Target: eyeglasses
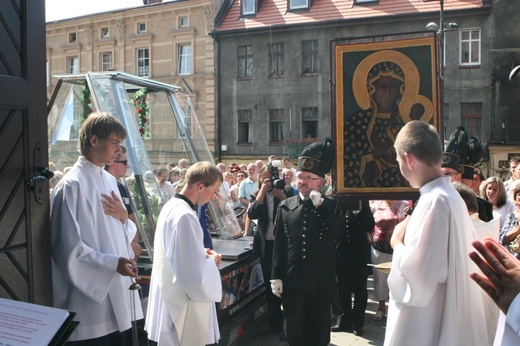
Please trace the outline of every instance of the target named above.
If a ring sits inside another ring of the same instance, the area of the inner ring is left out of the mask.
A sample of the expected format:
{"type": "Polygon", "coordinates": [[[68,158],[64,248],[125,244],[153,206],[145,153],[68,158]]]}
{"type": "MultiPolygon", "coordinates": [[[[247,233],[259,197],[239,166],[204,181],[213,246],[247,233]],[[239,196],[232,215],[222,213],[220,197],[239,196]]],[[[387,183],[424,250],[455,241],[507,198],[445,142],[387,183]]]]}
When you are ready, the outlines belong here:
{"type": "Polygon", "coordinates": [[[309,181],[313,181],[321,179],[322,178],[314,178],[310,176],[303,177],[299,176],[297,177],[298,179],[304,181],[302,180],[309,181]]]}
{"type": "Polygon", "coordinates": [[[118,163],[120,163],[124,165],[127,165],[128,164],[128,160],[116,160],[113,162],[118,163]]]}

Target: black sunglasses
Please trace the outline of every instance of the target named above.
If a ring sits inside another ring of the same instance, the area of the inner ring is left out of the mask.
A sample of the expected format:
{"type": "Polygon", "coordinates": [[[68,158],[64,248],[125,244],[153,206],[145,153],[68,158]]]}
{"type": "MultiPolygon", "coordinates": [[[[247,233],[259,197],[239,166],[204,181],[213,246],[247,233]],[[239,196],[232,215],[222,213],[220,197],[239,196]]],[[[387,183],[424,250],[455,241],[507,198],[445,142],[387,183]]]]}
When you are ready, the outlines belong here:
{"type": "Polygon", "coordinates": [[[122,165],[126,165],[128,164],[128,160],[116,160],[113,162],[124,164],[122,165]]]}

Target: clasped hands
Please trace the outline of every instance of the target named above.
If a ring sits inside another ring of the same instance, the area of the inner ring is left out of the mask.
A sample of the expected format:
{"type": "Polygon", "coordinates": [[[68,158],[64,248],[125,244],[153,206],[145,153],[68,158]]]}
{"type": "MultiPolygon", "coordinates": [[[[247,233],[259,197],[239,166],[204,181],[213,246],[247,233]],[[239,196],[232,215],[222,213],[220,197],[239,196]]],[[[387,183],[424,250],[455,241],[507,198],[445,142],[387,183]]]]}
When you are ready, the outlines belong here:
{"type": "Polygon", "coordinates": [[[222,255],[208,248],[205,249],[206,257],[207,258],[213,258],[217,267],[221,264],[222,259],[222,255]]]}
{"type": "Polygon", "coordinates": [[[281,294],[283,293],[283,283],[281,279],[273,279],[275,280],[270,280],[271,284],[272,293],[276,296],[281,298],[281,294]]]}
{"type": "Polygon", "coordinates": [[[138,269],[135,261],[122,257],[120,257],[118,261],[117,270],[117,272],[123,276],[125,276],[136,277],[138,273],[138,269]]]}

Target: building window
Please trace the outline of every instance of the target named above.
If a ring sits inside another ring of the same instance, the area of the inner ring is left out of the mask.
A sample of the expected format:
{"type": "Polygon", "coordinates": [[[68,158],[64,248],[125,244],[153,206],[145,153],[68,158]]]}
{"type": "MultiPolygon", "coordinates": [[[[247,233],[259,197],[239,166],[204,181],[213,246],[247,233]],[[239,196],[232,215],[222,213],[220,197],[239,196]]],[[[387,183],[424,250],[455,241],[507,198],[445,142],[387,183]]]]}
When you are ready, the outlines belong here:
{"type": "Polygon", "coordinates": [[[473,136],[477,138],[481,138],[482,107],[482,103],[461,103],[461,123],[464,128],[473,136]]]}
{"type": "MultiPolygon", "coordinates": [[[[377,3],[380,1],[378,0],[355,0],[354,3],[357,4],[364,4],[377,3]]],[[[424,0],[426,1],[428,0],[424,0]]]]}
{"type": "Polygon", "coordinates": [[[142,34],[147,32],[147,27],[145,22],[141,22],[137,23],[137,32],[138,34],[142,34]]]}
{"type": "Polygon", "coordinates": [[[307,107],[302,109],[302,138],[318,138],[318,107],[307,107]]]}
{"type": "Polygon", "coordinates": [[[238,110],[238,143],[240,144],[251,143],[251,134],[252,110],[238,110]]]}
{"type": "Polygon", "coordinates": [[[302,42],[302,75],[314,74],[318,73],[318,40],[307,40],[302,42]]]}
{"type": "Polygon", "coordinates": [[[252,50],[252,46],[238,46],[238,79],[252,79],[253,75],[253,63],[252,50]]]}
{"type": "Polygon", "coordinates": [[[110,32],[109,27],[102,27],[100,30],[100,37],[103,39],[110,38],[110,32]]]}
{"type": "Polygon", "coordinates": [[[187,16],[180,16],[178,20],[179,29],[180,28],[188,28],[189,26],[189,21],[187,16]]]}
{"type": "Polygon", "coordinates": [[[149,75],[149,49],[147,48],[143,48],[141,49],[137,49],[137,75],[141,77],[148,77],[149,75]]]}
{"type": "Polygon", "coordinates": [[[309,0],[288,0],[289,4],[289,9],[292,10],[301,9],[305,9],[309,8],[309,0]]]}
{"type": "Polygon", "coordinates": [[[241,1],[242,5],[242,15],[255,15],[256,13],[256,0],[243,0],[245,1],[241,1]]]}
{"type": "Polygon", "coordinates": [[[270,44],[269,59],[269,77],[284,77],[284,43],[274,43],[270,44]]]}
{"type": "Polygon", "coordinates": [[[68,34],[68,43],[76,43],[77,41],[77,34],[76,32],[72,32],[68,34]]]}
{"type": "Polygon", "coordinates": [[[103,71],[109,71],[112,67],[112,53],[110,52],[105,52],[100,54],[100,70],[103,71]]]}
{"type": "Polygon", "coordinates": [[[187,75],[192,74],[192,49],[191,45],[188,44],[178,45],[178,74],[181,75],[187,75]]]}
{"type": "Polygon", "coordinates": [[[78,74],[79,72],[79,58],[76,56],[72,56],[74,57],[68,57],[67,67],[68,73],[69,74],[78,74]]]}
{"type": "Polygon", "coordinates": [[[283,133],[283,129],[284,109],[269,109],[269,143],[282,143],[284,139],[283,133]]]}
{"type": "Polygon", "coordinates": [[[473,65],[480,65],[480,29],[468,29],[466,30],[460,30],[460,65],[468,66],[473,65]]]}

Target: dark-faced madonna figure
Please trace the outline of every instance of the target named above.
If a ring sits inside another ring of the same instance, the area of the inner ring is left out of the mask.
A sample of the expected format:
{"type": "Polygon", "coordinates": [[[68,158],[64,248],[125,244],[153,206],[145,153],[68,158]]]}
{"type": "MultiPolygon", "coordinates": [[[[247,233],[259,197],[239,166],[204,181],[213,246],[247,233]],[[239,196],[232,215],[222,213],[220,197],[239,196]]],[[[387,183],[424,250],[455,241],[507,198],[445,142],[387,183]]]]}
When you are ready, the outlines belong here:
{"type": "Polygon", "coordinates": [[[403,54],[396,51],[380,51],[370,55],[359,64],[354,73],[352,87],[355,100],[360,109],[346,117],[344,123],[344,187],[404,187],[409,186],[401,174],[396,159],[396,154],[393,146],[397,133],[409,120],[418,119],[429,122],[432,118],[433,108],[431,101],[422,95],[418,95],[419,90],[419,72],[413,62],[403,54]]]}

